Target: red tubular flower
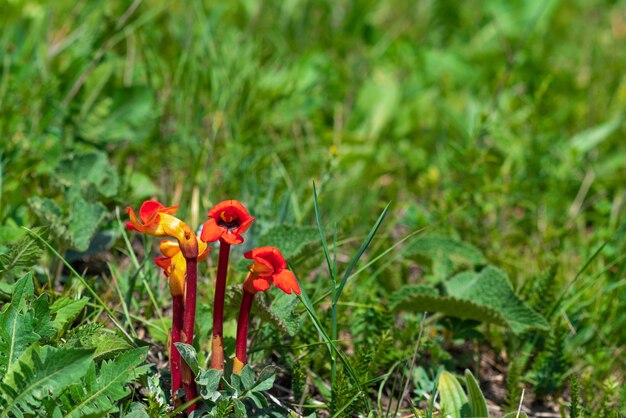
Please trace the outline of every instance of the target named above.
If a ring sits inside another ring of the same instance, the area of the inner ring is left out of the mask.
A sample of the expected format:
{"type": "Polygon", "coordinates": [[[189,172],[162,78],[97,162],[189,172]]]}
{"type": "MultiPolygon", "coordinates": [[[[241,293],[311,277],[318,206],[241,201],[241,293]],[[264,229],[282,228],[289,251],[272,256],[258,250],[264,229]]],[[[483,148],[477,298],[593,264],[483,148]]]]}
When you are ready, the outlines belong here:
{"type": "Polygon", "coordinates": [[[248,230],[255,218],[251,216],[242,204],[235,200],[226,200],[218,204],[208,212],[208,220],[204,223],[201,235],[201,241],[212,242],[220,240],[220,248],[215,289],[213,312],[212,348],[210,367],[217,370],[223,370],[224,366],[223,333],[223,318],[225,291],[229,257],[231,245],[239,245],[244,241],[241,235],[248,230]]]}
{"type": "Polygon", "coordinates": [[[248,230],[255,218],[251,216],[243,205],[238,200],[226,200],[213,207],[208,213],[209,220],[204,223],[201,235],[201,239],[206,242],[213,242],[219,239],[224,242],[231,245],[237,245],[243,243],[243,237],[240,235],[248,230]]]}
{"type": "Polygon", "coordinates": [[[287,265],[280,251],[276,247],[266,246],[251,250],[244,254],[244,257],[254,261],[249,267],[250,274],[244,284],[244,289],[250,293],[254,293],[267,290],[273,284],[288,294],[295,293],[300,295],[300,288],[296,279],[293,273],[287,269],[287,265]]]}
{"type": "Polygon", "coordinates": [[[301,291],[294,274],[287,269],[287,264],[279,250],[271,245],[254,249],[244,254],[246,258],[250,259],[254,262],[248,267],[249,273],[243,285],[243,292],[238,321],[236,344],[236,354],[233,366],[233,373],[239,375],[246,363],[247,351],[247,334],[250,314],[254,296],[258,292],[268,290],[272,284],[288,294],[295,293],[299,295],[301,291]]]}

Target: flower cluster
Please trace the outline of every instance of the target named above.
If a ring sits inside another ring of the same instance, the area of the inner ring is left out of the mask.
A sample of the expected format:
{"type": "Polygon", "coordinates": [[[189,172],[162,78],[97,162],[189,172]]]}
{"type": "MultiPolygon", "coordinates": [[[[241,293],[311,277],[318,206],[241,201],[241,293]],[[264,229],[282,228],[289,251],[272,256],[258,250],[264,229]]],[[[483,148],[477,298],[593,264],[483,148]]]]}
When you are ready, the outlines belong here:
{"type": "MultiPolygon", "coordinates": [[[[126,225],[128,229],[153,236],[175,238],[162,240],[158,248],[163,256],[155,258],[155,263],[161,268],[167,278],[173,303],[170,348],[170,365],[172,373],[172,396],[175,404],[179,403],[176,393],[182,385],[187,402],[198,397],[192,372],[181,359],[180,354],[175,346],[175,342],[193,343],[197,294],[197,263],[206,259],[212,247],[208,244],[219,241],[219,251],[213,308],[213,324],[211,369],[224,370],[223,326],[225,290],[230,252],[230,246],[244,243],[243,235],[255,220],[241,203],[235,200],[227,200],[217,204],[208,213],[208,219],[203,225],[199,238],[187,224],[175,216],[178,206],[167,207],[155,200],[148,200],[141,205],[138,218],[133,208],[127,208],[130,220],[126,225]]],[[[232,372],[239,374],[246,362],[247,334],[250,313],[255,293],[267,290],[273,285],[288,294],[300,294],[300,288],[295,276],[288,268],[284,257],[276,247],[267,246],[249,250],[243,256],[252,261],[248,268],[249,272],[242,285],[243,294],[238,321],[236,350],[232,372]]],[[[195,408],[194,404],[187,409],[190,414],[195,408]]]]}

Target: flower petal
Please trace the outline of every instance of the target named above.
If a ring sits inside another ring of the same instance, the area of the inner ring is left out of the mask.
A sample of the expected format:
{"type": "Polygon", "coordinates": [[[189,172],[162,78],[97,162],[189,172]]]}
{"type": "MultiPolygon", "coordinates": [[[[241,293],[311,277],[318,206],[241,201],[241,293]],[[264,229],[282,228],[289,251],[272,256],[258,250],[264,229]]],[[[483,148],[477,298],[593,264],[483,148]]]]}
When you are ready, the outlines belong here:
{"type": "Polygon", "coordinates": [[[269,289],[270,287],[270,282],[266,279],[262,278],[258,278],[253,280],[252,279],[252,284],[255,290],[258,291],[264,291],[269,289]]]}
{"type": "Polygon", "coordinates": [[[167,257],[174,257],[180,250],[179,244],[177,241],[169,240],[162,240],[159,246],[159,249],[162,254],[167,257]]]}
{"type": "Polygon", "coordinates": [[[202,241],[207,242],[216,242],[224,233],[226,229],[219,227],[214,219],[211,218],[203,224],[202,232],[200,237],[202,241]]]}
{"type": "Polygon", "coordinates": [[[299,285],[296,279],[294,274],[290,271],[285,269],[278,273],[273,276],[273,284],[288,294],[292,293],[293,290],[297,295],[301,293],[299,285]]]}
{"type": "Polygon", "coordinates": [[[139,212],[139,216],[141,220],[145,223],[151,222],[164,206],[160,202],[153,200],[144,201],[140,208],[139,212]]]}
{"type": "Polygon", "coordinates": [[[237,245],[242,244],[244,240],[243,239],[239,234],[231,233],[230,231],[226,231],[221,237],[222,240],[231,245],[237,245]]]}
{"type": "Polygon", "coordinates": [[[166,275],[168,274],[167,270],[171,263],[171,259],[168,257],[158,257],[154,259],[156,265],[164,270],[166,275]]]}
{"type": "Polygon", "coordinates": [[[246,232],[250,227],[252,223],[256,218],[252,217],[247,218],[249,219],[244,220],[236,230],[236,231],[238,234],[242,234],[246,232]]]}

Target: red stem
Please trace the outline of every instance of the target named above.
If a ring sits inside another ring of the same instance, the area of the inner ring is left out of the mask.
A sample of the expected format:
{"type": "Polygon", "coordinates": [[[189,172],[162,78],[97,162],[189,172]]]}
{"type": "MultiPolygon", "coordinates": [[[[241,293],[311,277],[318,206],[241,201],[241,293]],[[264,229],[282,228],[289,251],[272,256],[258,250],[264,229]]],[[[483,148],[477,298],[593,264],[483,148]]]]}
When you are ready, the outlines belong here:
{"type": "MultiPolygon", "coordinates": [[[[193,339],[196,311],[197,287],[197,257],[193,258],[186,258],[186,268],[187,272],[186,276],[185,304],[182,336],[183,342],[193,346],[193,339]]],[[[182,381],[186,396],[186,403],[198,397],[198,393],[192,372],[184,362],[183,364],[183,377],[182,381]]],[[[196,409],[196,403],[187,408],[188,415],[196,409]]]]}
{"type": "Polygon", "coordinates": [[[236,357],[242,364],[246,364],[247,350],[247,336],[249,320],[252,304],[253,306],[254,293],[249,292],[244,289],[239,313],[238,322],[236,344],[236,357]]]}
{"type": "Polygon", "coordinates": [[[183,295],[173,295],[173,318],[171,336],[170,357],[171,379],[172,399],[175,406],[177,403],[177,399],[176,394],[181,385],[181,357],[179,352],[174,343],[181,341],[181,331],[183,324],[184,304],[183,295]]]}
{"type": "Polygon", "coordinates": [[[217,275],[215,288],[213,317],[212,346],[211,364],[210,365],[212,369],[223,370],[224,366],[223,335],[224,304],[226,283],[230,249],[230,245],[222,240],[220,242],[220,249],[218,261],[217,275]]]}

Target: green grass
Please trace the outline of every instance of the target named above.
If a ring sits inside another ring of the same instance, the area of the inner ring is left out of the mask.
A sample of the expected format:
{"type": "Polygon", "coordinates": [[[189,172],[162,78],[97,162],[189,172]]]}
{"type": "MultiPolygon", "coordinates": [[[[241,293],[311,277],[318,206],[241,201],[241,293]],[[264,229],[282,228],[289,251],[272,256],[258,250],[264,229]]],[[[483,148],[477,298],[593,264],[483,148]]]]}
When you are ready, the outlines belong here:
{"type": "MultiPolygon", "coordinates": [[[[11,0],[2,5],[0,39],[0,255],[5,254],[35,226],[50,226],[46,240],[62,258],[51,252],[10,269],[0,256],[0,303],[9,307],[13,283],[28,270],[36,276],[36,290],[50,299],[90,297],[86,310],[47,342],[56,347],[89,324],[99,321],[136,345],[154,344],[147,359],[155,362],[165,342],[170,301],[165,280],[151,262],[157,241],[123,231],[124,209],[151,197],[182,207],[178,214],[196,228],[214,204],[229,197],[243,201],[257,221],[246,237],[246,249],[258,244],[277,225],[295,225],[305,231],[288,259],[306,293],[295,307],[299,331],[290,336],[267,322],[252,321],[252,365],[276,364],[283,369],[272,393],[295,410],[311,413],[320,408],[338,416],[372,412],[391,417],[408,379],[410,388],[399,411],[427,410],[438,372],[471,369],[489,398],[508,412],[518,401],[485,389],[508,381],[525,388],[527,411],[568,409],[570,380],[578,379],[578,417],[623,417],[626,403],[624,350],[626,342],[626,83],[626,4],[622,1],[371,1],[139,1],[11,0]],[[519,336],[502,327],[429,313],[414,368],[410,362],[423,316],[419,306],[412,312],[391,311],[392,294],[407,285],[429,286],[445,294],[447,280],[460,271],[479,271],[490,264],[506,272],[518,297],[549,321],[551,331],[527,331],[519,336]],[[461,247],[437,247],[427,254],[414,249],[420,237],[444,237],[471,245],[485,260],[447,257],[461,247]]],[[[198,357],[205,361],[209,347],[211,299],[217,252],[200,269],[198,357]]],[[[159,410],[157,391],[138,393],[114,401],[117,415],[129,414],[135,401],[159,410]]],[[[239,284],[244,276],[236,251],[228,284],[239,284]]],[[[237,306],[232,306],[226,334],[233,337],[237,306]]],[[[145,376],[136,386],[149,387],[145,376]]]]}

